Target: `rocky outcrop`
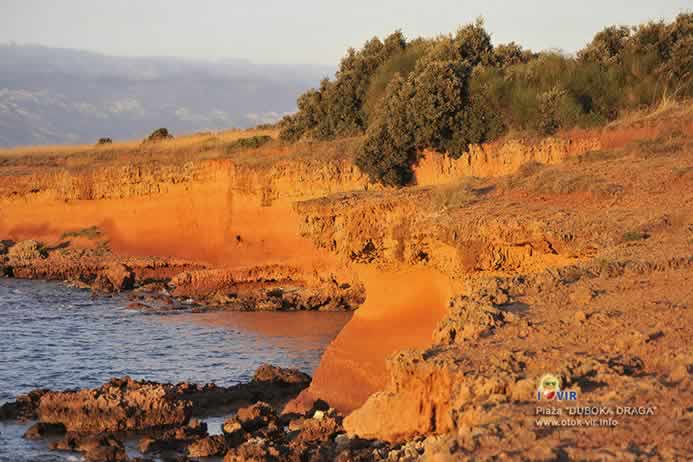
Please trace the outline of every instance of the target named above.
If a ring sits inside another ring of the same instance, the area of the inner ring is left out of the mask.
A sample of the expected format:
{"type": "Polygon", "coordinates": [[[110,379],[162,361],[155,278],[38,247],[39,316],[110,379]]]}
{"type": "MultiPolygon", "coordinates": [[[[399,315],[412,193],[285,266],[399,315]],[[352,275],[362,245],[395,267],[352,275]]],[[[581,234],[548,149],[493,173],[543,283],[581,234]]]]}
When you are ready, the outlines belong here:
{"type": "Polygon", "coordinates": [[[176,385],[134,380],[128,377],[113,379],[99,388],[60,392],[36,390],[0,408],[1,419],[38,419],[37,423],[27,430],[24,437],[28,439],[39,439],[51,436],[65,436],[51,445],[52,449],[82,452],[88,461],[114,461],[127,460],[122,443],[112,434],[125,435],[142,434],[138,447],[143,454],[165,452],[184,453],[191,457],[224,456],[229,448],[238,446],[253,435],[285,439],[276,410],[309,385],[311,377],[295,369],[286,369],[264,364],[257,370],[251,382],[228,387],[218,387],[214,384],[200,385],[181,383],[176,385]],[[209,436],[206,425],[191,416],[217,415],[234,411],[236,416],[223,427],[227,436],[209,436]]]}
{"type": "MultiPolygon", "coordinates": [[[[317,309],[352,306],[359,295],[351,277],[311,278],[328,252],[367,275],[364,264],[401,273],[404,282],[372,277],[367,303],[327,351],[303,407],[287,408],[297,413],[278,415],[276,405],[308,384],[305,378],[275,380],[259,373],[254,382],[230,388],[184,384],[170,387],[173,403],[188,403],[195,415],[223,405],[236,414],[224,424],[226,460],[415,460],[422,456],[447,460],[570,460],[687,459],[692,360],[681,349],[689,340],[691,209],[690,108],[677,123],[653,114],[629,126],[617,123],[604,130],[569,134],[541,141],[510,141],[474,148],[457,160],[426,152],[416,168],[418,187],[395,191],[373,187],[344,155],[333,161],[296,155],[283,147],[275,156],[187,162],[156,155],[126,163],[97,161],[83,169],[71,169],[65,160],[51,159],[46,169],[28,176],[22,160],[9,161],[7,179],[0,187],[3,235],[19,239],[61,235],[66,230],[45,225],[73,215],[77,226],[106,223],[114,251],[124,254],[170,254],[208,263],[153,268],[117,258],[135,274],[135,286],[154,284],[138,303],[173,290],[181,297],[223,309],[294,309],[311,306],[317,309]],[[608,431],[542,428],[535,420],[537,381],[547,371],[588,405],[645,407],[657,402],[657,413],[645,419],[625,419],[608,431]],[[428,271],[450,277],[457,293],[445,313],[439,313],[451,295],[420,275],[428,271]],[[344,420],[330,408],[305,411],[320,396],[342,411],[364,404],[344,420]],[[381,358],[406,346],[407,350],[390,357],[385,375],[381,358]]],[[[67,250],[50,247],[3,257],[5,267],[20,277],[46,277],[112,284],[102,257],[90,251],[61,266],[67,250]]],[[[167,435],[146,444],[194,448],[192,452],[222,454],[222,440],[174,423],[167,435]]],[[[30,415],[36,407],[31,399],[2,408],[7,415],[30,415]]]]}
{"type": "Polygon", "coordinates": [[[432,433],[445,433],[457,428],[462,411],[497,395],[506,394],[524,365],[513,355],[504,358],[491,356],[483,359],[484,369],[479,368],[479,360],[471,358],[454,348],[437,347],[426,351],[409,351],[396,354],[388,363],[391,381],[386,389],[371,396],[364,406],[355,411],[345,419],[345,427],[348,432],[363,437],[375,437],[391,441],[401,441],[432,433]]]}
{"type": "Polygon", "coordinates": [[[310,376],[297,370],[277,367],[269,364],[264,364],[257,369],[253,377],[253,382],[280,387],[299,388],[304,387],[310,383],[310,376]]]}
{"type": "Polygon", "coordinates": [[[48,392],[41,398],[37,412],[39,420],[44,423],[63,424],[68,431],[82,433],[93,433],[139,431],[154,428],[180,426],[186,424],[192,415],[192,402],[180,398],[182,394],[176,386],[143,381],[136,381],[126,377],[122,379],[114,379],[97,389],[68,392],[48,392]]]}
{"type": "Polygon", "coordinates": [[[132,296],[131,308],[154,312],[158,311],[189,310],[194,305],[198,310],[259,311],[352,311],[362,304],[365,298],[364,287],[351,277],[339,277],[333,272],[318,273],[292,265],[260,265],[241,268],[209,268],[205,265],[186,260],[158,257],[119,257],[106,249],[81,246],[65,241],[49,249],[35,241],[25,241],[9,248],[9,256],[0,260],[3,274],[11,274],[17,278],[59,280],[66,281],[77,287],[91,288],[94,293],[105,294],[137,290],[132,296]]]}
{"type": "MultiPolygon", "coordinates": [[[[280,368],[264,364],[256,372],[251,382],[229,387],[221,387],[211,384],[201,386],[185,383],[175,385],[133,380],[129,377],[113,379],[99,388],[60,392],[37,390],[17,398],[15,402],[4,404],[0,410],[2,420],[38,419],[40,424],[31,435],[37,435],[52,425],[61,426],[68,432],[88,433],[125,432],[184,427],[188,424],[193,414],[204,415],[209,412],[214,412],[226,406],[239,407],[246,403],[265,401],[279,406],[296,395],[310,384],[310,376],[297,370],[280,368]]],[[[190,428],[198,429],[197,425],[190,428]]]]}
{"type": "Polygon", "coordinates": [[[297,311],[301,310],[334,311],[350,311],[355,309],[365,301],[364,287],[355,280],[339,280],[335,274],[327,273],[320,274],[307,272],[295,266],[287,265],[268,265],[234,269],[214,269],[183,272],[172,279],[173,295],[179,297],[194,297],[202,305],[216,309],[235,311],[297,311]]]}
{"type": "Polygon", "coordinates": [[[21,395],[17,397],[16,401],[3,404],[0,408],[0,420],[33,420],[37,418],[37,411],[41,398],[50,391],[46,389],[36,389],[25,395],[21,395]]]}

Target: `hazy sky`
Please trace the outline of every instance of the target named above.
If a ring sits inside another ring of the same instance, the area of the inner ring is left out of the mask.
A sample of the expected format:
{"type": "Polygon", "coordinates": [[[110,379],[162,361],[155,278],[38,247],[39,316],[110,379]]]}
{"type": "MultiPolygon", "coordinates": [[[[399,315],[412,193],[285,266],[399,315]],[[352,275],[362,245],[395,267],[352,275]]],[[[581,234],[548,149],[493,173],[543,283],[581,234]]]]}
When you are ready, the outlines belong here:
{"type": "Polygon", "coordinates": [[[680,12],[693,10],[693,0],[522,0],[350,0],[338,2],[323,0],[0,0],[0,42],[28,43],[99,51],[109,54],[143,56],[159,55],[204,58],[244,58],[263,63],[306,63],[335,65],[349,46],[358,46],[374,35],[383,36],[400,27],[408,38],[452,32],[459,26],[483,15],[495,44],[514,40],[531,49],[559,48],[571,52],[581,48],[595,33],[606,25],[639,23],[651,19],[670,19],[680,12]]]}

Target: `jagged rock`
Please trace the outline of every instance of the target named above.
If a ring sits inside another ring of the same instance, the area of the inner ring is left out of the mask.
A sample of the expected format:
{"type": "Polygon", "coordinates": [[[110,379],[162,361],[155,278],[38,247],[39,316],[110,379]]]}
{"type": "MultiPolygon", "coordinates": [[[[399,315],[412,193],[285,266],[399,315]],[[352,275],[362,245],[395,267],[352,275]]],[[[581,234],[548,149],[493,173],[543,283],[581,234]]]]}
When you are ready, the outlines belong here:
{"type": "Polygon", "coordinates": [[[486,334],[510,321],[514,320],[516,316],[509,312],[496,307],[486,299],[480,300],[470,298],[466,296],[459,296],[451,299],[447,316],[440,321],[433,334],[434,343],[447,345],[448,344],[462,343],[466,340],[477,338],[486,334]]]}
{"type": "Polygon", "coordinates": [[[126,377],[122,379],[113,379],[98,389],[62,392],[48,392],[41,398],[38,410],[39,421],[50,423],[62,423],[68,431],[91,433],[143,430],[154,427],[181,426],[189,421],[192,411],[192,403],[181,398],[180,391],[172,385],[164,385],[153,382],[136,381],[126,377]]]}
{"type": "Polygon", "coordinates": [[[365,438],[376,438],[394,442],[403,441],[416,435],[446,432],[457,427],[460,416],[458,410],[466,406],[478,405],[501,397],[509,397],[512,385],[518,380],[524,366],[523,361],[514,354],[490,353],[484,358],[470,357],[461,348],[437,346],[424,351],[406,350],[391,357],[386,364],[390,374],[390,382],[384,390],[371,396],[365,404],[344,419],[344,427],[349,434],[365,438]]]}
{"type": "MultiPolygon", "coordinates": [[[[338,433],[343,431],[342,420],[333,410],[331,412],[320,414],[311,419],[305,419],[302,424],[299,433],[292,442],[292,444],[299,444],[318,441],[323,442],[330,440],[338,433]]],[[[320,413],[325,411],[316,411],[320,413]]]]}
{"type": "Polygon", "coordinates": [[[119,292],[125,290],[130,290],[134,287],[135,279],[135,274],[128,266],[118,263],[112,263],[98,274],[92,287],[95,291],[108,293],[115,292],[119,292]]]}
{"type": "Polygon", "coordinates": [[[176,447],[171,445],[170,441],[163,441],[150,436],[144,436],[139,440],[138,445],[138,450],[143,454],[147,454],[153,452],[168,450],[172,450],[176,447]]]}
{"type": "Polygon", "coordinates": [[[516,290],[518,284],[511,284],[509,281],[498,278],[485,278],[483,279],[474,281],[471,285],[472,291],[476,298],[488,300],[494,305],[503,305],[507,304],[512,300],[508,293],[512,290],[516,290]]]}
{"type": "Polygon", "coordinates": [[[631,376],[640,374],[644,369],[644,364],[641,358],[631,355],[619,355],[608,359],[607,364],[612,371],[619,375],[631,376]]]}
{"type": "Polygon", "coordinates": [[[190,457],[213,457],[225,455],[226,449],[226,443],[223,435],[214,435],[197,440],[188,446],[187,452],[190,457]]]}
{"type": "Polygon", "coordinates": [[[292,385],[308,386],[311,380],[310,376],[295,369],[280,368],[269,364],[263,364],[258,368],[253,377],[253,381],[268,384],[294,386],[292,385]]]}
{"type": "Polygon", "coordinates": [[[242,443],[247,439],[247,433],[243,428],[240,422],[235,419],[231,418],[226,420],[222,426],[222,430],[226,439],[227,447],[236,447],[242,443]]]}
{"type": "Polygon", "coordinates": [[[287,452],[285,448],[276,448],[269,440],[262,438],[253,438],[244,443],[237,448],[233,448],[228,451],[224,457],[223,462],[278,462],[286,459],[287,452]]]}
{"type": "Polygon", "coordinates": [[[34,240],[24,240],[10,247],[9,248],[7,253],[10,260],[16,260],[23,261],[35,259],[45,258],[47,254],[45,249],[42,244],[34,240]]]}
{"type": "Polygon", "coordinates": [[[275,411],[268,403],[260,402],[248,407],[246,407],[238,410],[237,414],[233,417],[241,426],[246,432],[253,432],[261,428],[266,427],[272,423],[276,424],[278,419],[275,411]]]}

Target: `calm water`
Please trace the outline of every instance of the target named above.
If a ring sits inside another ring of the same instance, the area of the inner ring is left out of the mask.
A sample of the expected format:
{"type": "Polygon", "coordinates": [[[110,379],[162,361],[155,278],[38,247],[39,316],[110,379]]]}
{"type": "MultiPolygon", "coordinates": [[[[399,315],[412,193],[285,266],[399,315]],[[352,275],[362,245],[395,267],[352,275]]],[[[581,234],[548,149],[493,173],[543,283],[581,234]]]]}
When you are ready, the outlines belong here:
{"type": "MultiPolygon", "coordinates": [[[[91,294],[54,283],[0,279],[0,404],[14,399],[16,395],[41,387],[55,390],[98,386],[115,376],[129,375],[135,378],[167,382],[215,383],[219,385],[230,385],[250,380],[256,367],[265,362],[280,366],[297,368],[308,373],[313,372],[325,347],[349,319],[350,314],[332,313],[229,313],[152,315],[126,309],[127,300],[121,297],[92,299],[91,294]]],[[[77,454],[49,452],[45,443],[25,441],[20,436],[29,425],[0,423],[0,461],[51,461],[80,460],[77,454]]],[[[210,430],[217,430],[218,421],[213,421],[210,430]]]]}

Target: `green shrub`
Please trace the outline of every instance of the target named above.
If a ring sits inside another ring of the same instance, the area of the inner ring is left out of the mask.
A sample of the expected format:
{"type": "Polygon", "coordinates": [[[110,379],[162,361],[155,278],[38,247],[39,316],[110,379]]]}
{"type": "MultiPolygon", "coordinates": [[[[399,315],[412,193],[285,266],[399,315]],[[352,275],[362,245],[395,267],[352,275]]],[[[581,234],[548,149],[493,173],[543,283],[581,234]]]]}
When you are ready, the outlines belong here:
{"type": "Polygon", "coordinates": [[[534,53],[513,43],[494,46],[481,20],[461,28],[457,32],[432,39],[417,39],[408,43],[399,30],[382,41],[374,37],[359,50],[349,49],[333,80],[324,80],[318,89],[307,92],[298,99],[298,113],[287,117],[280,123],[280,139],[291,142],[307,139],[320,140],[367,135],[358,155],[359,164],[370,177],[386,184],[406,184],[412,180],[410,168],[420,150],[431,148],[456,158],[464,154],[470,145],[494,140],[508,131],[528,131],[544,135],[575,127],[587,127],[612,121],[624,111],[655,105],[666,99],[693,96],[693,13],[680,14],[673,23],[652,22],[635,27],[609,27],[596,34],[591,43],[574,57],[555,52],[534,53]],[[397,91],[388,91],[395,80],[397,91]],[[410,131],[404,136],[403,127],[410,131]]]}
{"type": "Polygon", "coordinates": [[[166,141],[174,138],[166,128],[160,128],[153,131],[142,143],[154,143],[162,141],[166,141]]]}
{"type": "Polygon", "coordinates": [[[623,239],[624,241],[628,242],[644,240],[649,238],[649,234],[643,232],[637,231],[629,231],[625,233],[624,232],[623,239]]]}
{"type": "Polygon", "coordinates": [[[238,139],[231,142],[224,147],[224,150],[227,154],[235,151],[249,149],[256,149],[272,141],[272,137],[267,135],[257,135],[252,137],[242,138],[238,139]]]}
{"type": "Polygon", "coordinates": [[[410,113],[411,109],[410,102],[413,91],[412,85],[396,74],[388,86],[384,100],[379,106],[379,110],[377,116],[368,130],[364,141],[355,160],[356,165],[374,181],[390,186],[402,186],[410,183],[413,176],[411,167],[417,158],[416,141],[415,136],[416,128],[414,120],[410,113]]]}
{"type": "Polygon", "coordinates": [[[426,53],[429,43],[423,40],[418,40],[406,46],[406,48],[396,53],[380,66],[371,80],[366,96],[364,106],[364,110],[367,116],[374,117],[379,103],[385,95],[387,87],[397,73],[403,78],[406,79],[410,73],[414,70],[419,59],[426,53]]]}

